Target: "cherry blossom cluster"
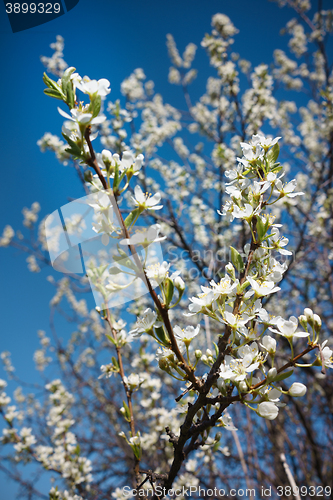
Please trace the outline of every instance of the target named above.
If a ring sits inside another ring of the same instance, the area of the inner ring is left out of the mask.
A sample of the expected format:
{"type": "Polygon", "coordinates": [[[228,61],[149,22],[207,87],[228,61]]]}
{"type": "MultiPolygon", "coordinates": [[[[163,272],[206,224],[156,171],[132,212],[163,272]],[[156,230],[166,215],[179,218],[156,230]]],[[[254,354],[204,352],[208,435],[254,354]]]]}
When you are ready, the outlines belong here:
{"type": "MultiPolygon", "coordinates": [[[[3,430],[2,444],[12,443],[15,451],[15,462],[38,462],[47,470],[53,471],[65,480],[69,488],[61,497],[58,489],[53,488],[50,493],[55,495],[50,498],[80,498],[74,494],[77,484],[89,492],[89,484],[92,480],[91,469],[91,461],[80,455],[80,449],[74,433],[69,430],[75,422],[70,415],[70,408],[73,403],[73,396],[66,391],[60,380],[55,380],[45,386],[49,394],[49,411],[46,418],[47,427],[52,431],[49,437],[51,441],[44,444],[38,443],[31,427],[23,426],[22,422],[25,418],[24,413],[14,405],[10,406],[11,398],[2,392],[0,398],[0,408],[7,425],[3,430]],[[20,425],[19,431],[14,425],[20,425]]],[[[6,381],[0,380],[0,388],[5,389],[6,381]]],[[[16,395],[17,401],[21,399],[16,395]]]]}

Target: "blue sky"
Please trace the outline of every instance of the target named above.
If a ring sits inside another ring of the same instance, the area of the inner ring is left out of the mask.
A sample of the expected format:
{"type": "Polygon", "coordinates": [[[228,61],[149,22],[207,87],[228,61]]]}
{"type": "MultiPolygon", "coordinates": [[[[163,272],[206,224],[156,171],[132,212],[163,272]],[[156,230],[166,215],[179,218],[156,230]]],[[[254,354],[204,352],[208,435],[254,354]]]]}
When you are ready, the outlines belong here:
{"type": "MultiPolygon", "coordinates": [[[[62,120],[56,109],[58,102],[44,95],[42,76],[44,69],[38,57],[53,54],[49,47],[58,33],[65,38],[65,60],[81,74],[93,79],[106,78],[110,80],[112,91],[110,96],[112,100],[120,97],[120,82],[138,67],[144,68],[147,78],[155,81],[155,90],[163,95],[165,100],[177,106],[184,106],[180,88],[167,84],[167,77],[170,64],[165,43],[167,33],[172,33],[181,53],[189,42],[193,42],[199,47],[194,65],[199,71],[199,77],[193,88],[196,99],[204,92],[204,84],[208,74],[212,74],[206,54],[200,43],[205,33],[210,31],[211,16],[217,12],[226,13],[240,31],[235,40],[234,50],[254,64],[270,63],[273,49],[286,47],[287,39],[279,37],[279,31],[290,17],[290,11],[265,0],[170,0],[166,2],[147,0],[140,2],[133,0],[114,1],[98,0],[80,0],[79,4],[70,12],[55,20],[36,28],[13,34],[2,3],[0,7],[0,42],[2,50],[1,109],[1,170],[0,233],[7,223],[15,229],[22,229],[22,208],[36,201],[40,201],[42,217],[68,202],[70,198],[76,198],[84,195],[74,171],[69,167],[62,167],[51,153],[41,154],[36,142],[47,131],[60,135],[62,120]]],[[[1,325],[0,350],[10,350],[19,376],[30,381],[36,381],[32,358],[38,343],[36,333],[38,329],[49,329],[49,302],[53,292],[52,286],[45,280],[51,271],[45,267],[40,274],[32,274],[26,269],[26,255],[10,248],[0,249],[1,297],[1,325]]],[[[5,482],[0,500],[14,498],[15,488],[5,482]]]]}

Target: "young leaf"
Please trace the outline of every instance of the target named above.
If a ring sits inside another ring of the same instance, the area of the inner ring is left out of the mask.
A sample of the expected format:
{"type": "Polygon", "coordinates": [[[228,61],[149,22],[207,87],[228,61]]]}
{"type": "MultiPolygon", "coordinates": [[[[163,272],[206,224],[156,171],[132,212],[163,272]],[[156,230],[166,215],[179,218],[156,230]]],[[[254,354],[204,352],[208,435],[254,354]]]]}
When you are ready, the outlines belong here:
{"type": "Polygon", "coordinates": [[[115,368],[119,371],[119,365],[117,360],[113,355],[112,360],[112,362],[115,368]]]}
{"type": "MultiPolygon", "coordinates": [[[[69,82],[71,84],[70,78],[72,74],[75,70],[77,68],[72,67],[68,67],[70,68],[67,68],[62,77],[61,82],[62,89],[65,95],[67,95],[68,85],[69,82]]],[[[71,87],[72,89],[72,84],[71,87]]]]}
{"type": "Polygon", "coordinates": [[[278,163],[276,167],[272,168],[272,170],[270,170],[274,173],[277,173],[282,170],[283,167],[278,163]]]}
{"type": "Polygon", "coordinates": [[[280,151],[278,142],[268,151],[267,158],[270,164],[273,165],[276,161],[279,155],[279,151],[280,151]]]}
{"type": "Polygon", "coordinates": [[[74,150],[70,148],[66,148],[65,151],[66,152],[70,155],[73,156],[74,159],[82,159],[81,153],[80,155],[77,151],[78,150],[74,150]]]}
{"type": "Polygon", "coordinates": [[[278,382],[285,379],[289,377],[293,374],[293,370],[290,370],[290,371],[282,373],[281,373],[274,378],[274,382],[278,382]]]}
{"type": "Polygon", "coordinates": [[[44,92],[45,94],[57,99],[62,100],[63,100],[63,98],[62,94],[58,91],[54,89],[46,88],[48,89],[44,89],[44,92]]]}
{"type": "Polygon", "coordinates": [[[122,272],[119,268],[115,267],[111,267],[109,270],[109,274],[112,275],[116,275],[122,273],[122,272]]]}
{"type": "Polygon", "coordinates": [[[59,92],[65,97],[60,86],[54,80],[50,79],[46,73],[44,73],[43,78],[43,80],[45,84],[48,88],[56,90],[59,92]]]}
{"type": "Polygon", "coordinates": [[[173,297],[174,289],[174,285],[171,279],[169,278],[167,278],[165,282],[165,287],[164,285],[165,291],[166,306],[167,304],[168,306],[171,302],[173,297]]]}
{"type": "Polygon", "coordinates": [[[156,335],[163,344],[168,347],[170,345],[170,341],[167,336],[165,332],[163,327],[162,326],[160,327],[155,328],[155,331],[156,335]]]}
{"type": "Polygon", "coordinates": [[[230,246],[231,254],[231,259],[233,264],[238,271],[242,271],[244,267],[243,259],[242,258],[240,254],[234,247],[230,246]]]}
{"type": "Polygon", "coordinates": [[[67,95],[66,101],[70,108],[71,109],[73,109],[75,106],[75,98],[72,83],[73,82],[69,81],[66,88],[66,97],[67,95]]]}
{"type": "Polygon", "coordinates": [[[121,257],[126,259],[127,257],[128,259],[128,254],[118,245],[117,244],[117,249],[119,254],[121,257]]]}
{"type": "Polygon", "coordinates": [[[99,116],[97,115],[99,114],[101,107],[101,97],[102,96],[98,95],[93,99],[89,108],[90,108],[93,115],[93,117],[99,116]]]}
{"type": "Polygon", "coordinates": [[[111,336],[107,334],[106,335],[107,339],[113,344],[116,346],[117,344],[114,338],[111,336]]]}
{"type": "Polygon", "coordinates": [[[81,155],[81,150],[80,146],[77,145],[70,137],[63,133],[62,134],[63,136],[70,146],[72,151],[75,151],[74,156],[76,156],[80,157],[81,155]]]}
{"type": "Polygon", "coordinates": [[[131,420],[131,416],[130,411],[128,406],[125,402],[124,400],[123,402],[123,407],[125,410],[124,416],[127,421],[130,422],[131,420]]]}
{"type": "Polygon", "coordinates": [[[116,192],[117,192],[119,184],[119,166],[116,160],[115,165],[115,169],[113,185],[113,191],[116,192]]]}
{"type": "Polygon", "coordinates": [[[139,211],[138,209],[135,209],[128,215],[124,222],[126,227],[129,227],[133,222],[137,216],[139,211]]]}
{"type": "Polygon", "coordinates": [[[258,236],[260,241],[262,240],[266,233],[267,229],[265,229],[265,225],[262,221],[261,217],[259,216],[257,216],[256,221],[256,228],[258,236]]]}
{"type": "Polygon", "coordinates": [[[136,273],[138,272],[138,270],[134,263],[132,262],[128,256],[126,258],[121,256],[116,256],[116,254],[113,258],[115,262],[119,262],[121,266],[127,267],[128,268],[132,270],[136,273]]]}

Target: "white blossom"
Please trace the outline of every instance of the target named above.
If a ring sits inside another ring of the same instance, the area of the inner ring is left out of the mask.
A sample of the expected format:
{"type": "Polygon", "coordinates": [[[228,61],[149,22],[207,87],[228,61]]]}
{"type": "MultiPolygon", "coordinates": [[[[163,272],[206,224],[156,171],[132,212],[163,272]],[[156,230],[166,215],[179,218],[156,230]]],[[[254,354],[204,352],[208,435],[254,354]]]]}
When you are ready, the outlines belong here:
{"type": "Polygon", "coordinates": [[[173,330],[174,330],[175,337],[181,340],[185,343],[190,341],[195,337],[198,335],[200,329],[200,325],[197,325],[197,327],[189,326],[188,325],[185,329],[181,329],[178,325],[176,325],[173,330]]]}
{"type": "Polygon", "coordinates": [[[129,333],[134,336],[138,336],[145,332],[149,332],[155,324],[156,328],[157,327],[161,326],[161,322],[157,321],[156,322],[157,316],[157,315],[155,311],[153,311],[149,308],[147,308],[142,315],[142,316],[137,319],[137,327],[132,330],[129,333]]]}
{"type": "Polygon", "coordinates": [[[269,420],[274,420],[278,415],[279,410],[277,406],[274,403],[270,402],[263,402],[258,405],[258,407],[257,411],[259,415],[269,420]]]}
{"type": "Polygon", "coordinates": [[[157,210],[161,209],[164,205],[157,205],[160,201],[161,197],[160,193],[156,193],[153,197],[148,193],[144,194],[140,186],[136,185],[135,188],[134,192],[135,196],[131,198],[137,206],[144,209],[153,210],[157,210]]]}
{"type": "Polygon", "coordinates": [[[287,320],[282,319],[284,318],[279,318],[276,323],[278,329],[269,327],[270,332],[276,333],[287,338],[288,339],[292,339],[293,337],[300,338],[309,336],[309,332],[296,332],[298,325],[298,321],[296,317],[292,316],[287,320]]]}
{"type": "Polygon", "coordinates": [[[292,384],[293,385],[289,388],[288,393],[289,395],[293,397],[300,397],[306,394],[307,390],[307,388],[304,384],[296,382],[292,384]]]}
{"type": "Polygon", "coordinates": [[[84,77],[81,81],[77,81],[76,86],[78,88],[84,93],[88,94],[91,96],[98,95],[104,97],[111,92],[110,87],[109,89],[110,83],[108,80],[103,78],[99,80],[91,80],[87,77],[84,77]]]}

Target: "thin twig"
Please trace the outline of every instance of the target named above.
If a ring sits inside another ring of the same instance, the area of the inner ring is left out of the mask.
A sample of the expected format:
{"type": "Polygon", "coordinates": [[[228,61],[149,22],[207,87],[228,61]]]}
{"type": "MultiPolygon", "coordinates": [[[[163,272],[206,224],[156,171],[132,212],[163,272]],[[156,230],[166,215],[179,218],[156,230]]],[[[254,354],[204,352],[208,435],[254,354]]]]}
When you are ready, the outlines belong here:
{"type": "Polygon", "coordinates": [[[280,453],[280,459],[282,463],[289,481],[290,485],[292,489],[293,495],[294,496],[296,500],[301,500],[301,498],[298,492],[298,488],[295,481],[288,464],[284,453],[280,453]]]}

